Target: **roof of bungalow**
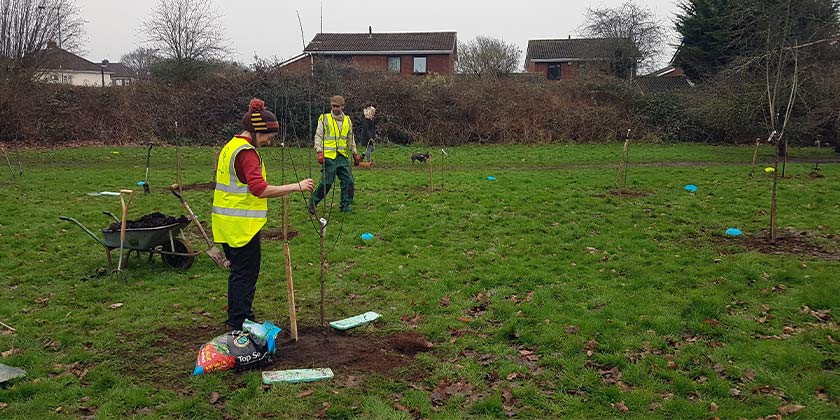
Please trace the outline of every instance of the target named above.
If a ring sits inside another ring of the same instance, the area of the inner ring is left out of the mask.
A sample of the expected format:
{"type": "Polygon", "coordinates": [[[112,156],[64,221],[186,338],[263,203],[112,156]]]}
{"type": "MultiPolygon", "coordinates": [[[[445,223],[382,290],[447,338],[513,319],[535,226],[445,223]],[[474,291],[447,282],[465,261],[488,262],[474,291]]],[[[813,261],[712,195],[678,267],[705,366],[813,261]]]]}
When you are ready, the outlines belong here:
{"type": "Polygon", "coordinates": [[[639,49],[627,38],[582,38],[570,39],[553,39],[529,40],[526,55],[526,61],[544,62],[559,61],[588,61],[612,59],[618,57],[626,57],[637,58],[641,56],[639,49]]]}
{"type": "Polygon", "coordinates": [[[455,52],[457,47],[457,37],[456,32],[415,32],[393,33],[370,33],[318,33],[303,51],[304,53],[321,54],[352,54],[357,55],[410,53],[437,54],[450,54],[455,52]]]}

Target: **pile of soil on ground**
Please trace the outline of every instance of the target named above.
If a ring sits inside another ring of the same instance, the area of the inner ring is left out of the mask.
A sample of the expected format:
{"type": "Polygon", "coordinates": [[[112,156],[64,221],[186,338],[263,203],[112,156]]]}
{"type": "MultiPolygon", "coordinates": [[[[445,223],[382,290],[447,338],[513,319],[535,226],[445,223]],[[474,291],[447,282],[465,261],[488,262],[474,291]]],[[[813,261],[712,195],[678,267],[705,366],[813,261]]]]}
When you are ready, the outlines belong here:
{"type": "Polygon", "coordinates": [[[811,239],[811,235],[807,232],[784,231],[778,233],[776,241],[771,243],[769,239],[769,233],[765,235],[755,235],[744,237],[740,242],[741,245],[750,250],[754,250],[765,254],[780,255],[793,255],[828,260],[840,260],[840,249],[833,249],[820,245],[818,242],[811,239]]]}
{"type": "Polygon", "coordinates": [[[827,245],[831,243],[837,244],[838,238],[833,236],[821,237],[813,233],[788,229],[780,229],[775,242],[771,243],[769,232],[764,232],[753,235],[748,235],[737,238],[721,238],[715,242],[722,246],[729,245],[736,245],[751,251],[756,251],[764,254],[777,255],[789,255],[827,260],[840,260],[840,248],[827,245]]]}
{"type": "MultiPolygon", "coordinates": [[[[261,239],[269,241],[283,240],[283,232],[282,228],[270,229],[266,229],[261,232],[261,239]]],[[[288,231],[288,239],[290,240],[298,236],[299,232],[295,230],[290,227],[288,231]]]]}
{"type": "MultiPolygon", "coordinates": [[[[299,342],[292,341],[285,326],[284,331],[277,339],[277,352],[273,357],[274,363],[258,368],[262,371],[329,367],[338,375],[350,373],[356,374],[388,372],[392,369],[409,365],[418,352],[430,351],[434,346],[422,335],[414,332],[405,332],[384,336],[350,333],[338,333],[331,329],[325,337],[322,327],[299,327],[299,342]]],[[[124,369],[126,375],[158,384],[168,389],[182,390],[193,369],[199,348],[217,336],[227,332],[231,329],[221,323],[198,322],[193,326],[185,328],[162,327],[151,334],[158,337],[152,342],[147,350],[147,363],[127,363],[124,369]]],[[[122,335],[120,341],[130,342],[141,338],[122,335]]],[[[231,381],[231,390],[245,385],[231,381]]],[[[121,353],[112,357],[125,357],[121,353]]]]}
{"type": "MultiPolygon", "coordinates": [[[[126,229],[151,228],[165,226],[177,223],[184,223],[189,222],[189,218],[183,215],[178,217],[172,216],[167,216],[159,212],[154,212],[143,216],[136,220],[126,220],[126,229]]],[[[114,222],[107,228],[113,231],[119,231],[121,228],[121,222],[114,222]]]]}
{"type": "Polygon", "coordinates": [[[196,191],[211,190],[215,189],[215,182],[210,182],[208,183],[200,183],[185,185],[180,186],[182,191],[196,191]]]}
{"type": "Polygon", "coordinates": [[[348,333],[336,333],[331,329],[325,334],[322,327],[307,327],[299,329],[299,341],[293,342],[284,330],[286,341],[278,343],[278,350],[274,358],[275,362],[263,370],[271,370],[330,367],[333,371],[356,372],[384,372],[409,364],[418,352],[431,350],[433,346],[424,336],[416,333],[400,333],[390,336],[378,336],[348,333]]]}

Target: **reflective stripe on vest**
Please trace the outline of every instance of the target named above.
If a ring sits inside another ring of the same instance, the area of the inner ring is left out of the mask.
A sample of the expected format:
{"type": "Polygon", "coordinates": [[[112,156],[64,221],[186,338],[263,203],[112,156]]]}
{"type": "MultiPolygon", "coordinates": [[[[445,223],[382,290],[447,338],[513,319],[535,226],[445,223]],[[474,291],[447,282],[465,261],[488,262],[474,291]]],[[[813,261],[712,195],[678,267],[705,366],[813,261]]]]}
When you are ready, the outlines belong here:
{"type": "Polygon", "coordinates": [[[323,149],[325,158],[334,159],[340,154],[349,158],[349,153],[347,149],[347,143],[352,127],[352,123],[349,116],[345,115],[340,129],[338,124],[331,113],[327,113],[322,115],[319,119],[319,123],[323,128],[323,149]],[[326,121],[323,120],[326,115],[326,121]]]}
{"type": "Polygon", "coordinates": [[[267,218],[267,210],[244,210],[227,208],[214,206],[213,209],[213,213],[221,215],[242,217],[249,218],[267,218]]]}
{"type": "MultiPolygon", "coordinates": [[[[232,247],[241,247],[247,244],[259,231],[265,224],[267,220],[267,200],[254,196],[246,184],[240,182],[237,176],[235,168],[235,159],[239,152],[250,149],[257,150],[243,138],[233,137],[220,152],[217,168],[212,214],[212,228],[215,242],[226,243],[232,247]]],[[[263,177],[265,177],[265,167],[260,157],[260,163],[263,177]]]]}

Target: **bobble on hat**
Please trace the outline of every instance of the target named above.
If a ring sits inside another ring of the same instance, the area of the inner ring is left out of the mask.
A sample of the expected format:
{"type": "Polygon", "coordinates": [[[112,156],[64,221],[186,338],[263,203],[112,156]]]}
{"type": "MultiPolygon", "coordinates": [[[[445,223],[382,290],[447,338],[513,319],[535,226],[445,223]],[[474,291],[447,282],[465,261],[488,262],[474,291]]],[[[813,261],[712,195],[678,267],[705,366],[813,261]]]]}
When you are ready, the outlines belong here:
{"type": "Polygon", "coordinates": [[[258,112],[262,110],[266,109],[265,102],[257,98],[253,98],[250,103],[249,106],[249,112],[258,112]]]}

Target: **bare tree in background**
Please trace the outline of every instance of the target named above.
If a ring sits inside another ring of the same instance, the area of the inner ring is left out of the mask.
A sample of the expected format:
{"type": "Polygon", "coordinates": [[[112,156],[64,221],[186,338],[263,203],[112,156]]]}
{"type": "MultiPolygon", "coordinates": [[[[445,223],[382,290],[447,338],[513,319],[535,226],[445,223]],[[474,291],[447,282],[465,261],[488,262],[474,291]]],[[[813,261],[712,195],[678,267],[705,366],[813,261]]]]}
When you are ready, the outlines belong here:
{"type": "Polygon", "coordinates": [[[652,10],[641,6],[630,0],[615,8],[587,8],[585,15],[585,20],[580,30],[584,36],[594,38],[619,38],[630,39],[637,48],[641,54],[639,66],[642,70],[654,71],[658,63],[666,37],[666,30],[662,22],[658,20],[652,10]]]}
{"type": "Polygon", "coordinates": [[[157,50],[150,48],[139,47],[121,57],[121,62],[136,73],[137,77],[141,79],[146,79],[150,77],[152,66],[159,60],[159,56],[157,54],[157,50]]]}
{"type": "Polygon", "coordinates": [[[175,60],[178,64],[190,61],[206,61],[216,59],[222,59],[230,52],[225,43],[224,30],[219,19],[219,14],[213,5],[212,0],[159,0],[151,15],[143,24],[143,30],[147,36],[147,40],[159,53],[164,58],[175,60]]]}
{"type": "Polygon", "coordinates": [[[495,77],[515,72],[520,66],[520,57],[522,52],[515,44],[507,43],[503,40],[484,36],[477,36],[474,40],[463,43],[459,43],[456,69],[459,73],[476,75],[482,77],[495,77]]]}
{"type": "Polygon", "coordinates": [[[0,0],[0,74],[28,77],[37,72],[45,62],[49,43],[54,42],[63,49],[70,51],[79,51],[83,38],[85,21],[80,16],[78,7],[73,0],[0,0]]]}

